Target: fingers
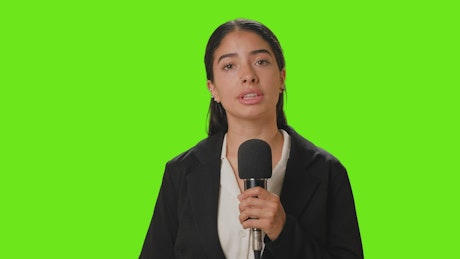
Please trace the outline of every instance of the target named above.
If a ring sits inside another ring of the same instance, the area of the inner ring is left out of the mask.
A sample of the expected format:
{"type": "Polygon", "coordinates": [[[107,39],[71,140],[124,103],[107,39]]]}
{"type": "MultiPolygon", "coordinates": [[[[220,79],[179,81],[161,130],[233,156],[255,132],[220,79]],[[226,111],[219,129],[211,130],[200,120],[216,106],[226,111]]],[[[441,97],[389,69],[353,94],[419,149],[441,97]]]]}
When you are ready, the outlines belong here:
{"type": "Polygon", "coordinates": [[[283,207],[278,196],[260,187],[255,187],[245,191],[237,197],[240,201],[239,207],[240,213],[239,219],[244,229],[245,228],[258,228],[263,230],[268,235],[271,240],[275,240],[281,231],[284,225],[286,217],[283,207]]]}
{"type": "Polygon", "coordinates": [[[254,187],[244,191],[243,193],[238,196],[238,200],[239,199],[241,203],[241,201],[246,199],[250,197],[256,197],[262,199],[269,199],[274,197],[272,196],[274,196],[278,197],[274,194],[269,192],[265,189],[261,187],[254,187]]]}
{"type": "MultiPolygon", "coordinates": [[[[281,204],[274,201],[269,201],[258,198],[251,197],[246,199],[239,204],[240,215],[239,218],[242,224],[246,221],[251,219],[254,224],[254,219],[265,220],[270,220],[276,217],[276,213],[282,209],[281,204]]],[[[244,225],[253,224],[252,223],[248,223],[244,225]]]]}
{"type": "Polygon", "coordinates": [[[245,208],[242,208],[241,212],[239,216],[240,223],[245,227],[250,227],[259,228],[262,226],[259,224],[271,224],[276,215],[275,215],[277,210],[276,209],[260,208],[249,207],[245,208]]]}
{"type": "MultiPolygon", "coordinates": [[[[247,210],[252,213],[255,213],[265,211],[261,209],[265,209],[267,211],[276,211],[281,204],[278,196],[260,187],[256,187],[247,190],[237,197],[240,201],[239,207],[240,213],[247,210]]],[[[255,217],[256,215],[250,215],[255,217]]]]}
{"type": "Polygon", "coordinates": [[[265,200],[261,198],[250,197],[245,199],[240,202],[239,207],[240,213],[245,212],[251,214],[248,216],[255,218],[264,212],[268,213],[269,215],[271,211],[275,211],[278,210],[278,205],[279,207],[276,197],[272,200],[265,200]]]}

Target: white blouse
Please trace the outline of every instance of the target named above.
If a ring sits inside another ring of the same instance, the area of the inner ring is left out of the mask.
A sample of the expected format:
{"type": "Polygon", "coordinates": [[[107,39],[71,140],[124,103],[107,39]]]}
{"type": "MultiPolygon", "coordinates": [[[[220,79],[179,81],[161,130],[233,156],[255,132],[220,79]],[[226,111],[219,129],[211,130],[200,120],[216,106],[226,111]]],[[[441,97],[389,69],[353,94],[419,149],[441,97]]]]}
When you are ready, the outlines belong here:
{"type": "MultiPolygon", "coordinates": [[[[226,139],[227,135],[224,135],[223,145],[221,153],[221,166],[220,189],[218,211],[218,235],[220,243],[226,258],[239,259],[254,259],[253,249],[251,243],[251,233],[250,229],[243,229],[239,221],[239,208],[238,210],[239,201],[237,196],[241,193],[233,170],[229,162],[226,157],[226,150],[227,146],[226,139]]],[[[272,171],[272,177],[268,179],[267,188],[269,191],[279,196],[282,188],[288,159],[290,151],[290,136],[285,130],[279,130],[283,133],[284,141],[282,151],[281,159],[272,171]]]]}

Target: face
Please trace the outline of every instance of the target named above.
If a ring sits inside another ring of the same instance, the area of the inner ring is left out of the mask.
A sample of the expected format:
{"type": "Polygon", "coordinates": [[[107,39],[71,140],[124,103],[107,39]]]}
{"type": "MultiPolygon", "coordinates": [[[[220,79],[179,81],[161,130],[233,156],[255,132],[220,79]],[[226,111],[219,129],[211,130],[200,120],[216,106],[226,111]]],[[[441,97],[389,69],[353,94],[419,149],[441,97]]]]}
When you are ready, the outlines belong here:
{"type": "Polygon", "coordinates": [[[235,120],[252,120],[257,119],[276,120],[276,105],[278,101],[280,92],[284,89],[285,74],[285,70],[280,71],[276,62],[275,56],[268,43],[255,33],[246,31],[234,31],[226,35],[217,49],[214,54],[213,66],[214,82],[208,81],[207,85],[213,96],[215,101],[220,102],[226,111],[229,124],[235,120]]]}

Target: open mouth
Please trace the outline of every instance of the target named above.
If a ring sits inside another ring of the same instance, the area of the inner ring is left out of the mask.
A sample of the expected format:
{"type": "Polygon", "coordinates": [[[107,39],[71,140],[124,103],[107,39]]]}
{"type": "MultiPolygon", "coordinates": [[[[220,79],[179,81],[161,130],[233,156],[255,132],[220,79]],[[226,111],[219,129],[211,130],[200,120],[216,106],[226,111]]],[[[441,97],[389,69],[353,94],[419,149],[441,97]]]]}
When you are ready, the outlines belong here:
{"type": "Polygon", "coordinates": [[[250,94],[246,94],[242,96],[242,99],[245,100],[253,99],[259,97],[260,95],[256,93],[248,93],[250,94]]]}

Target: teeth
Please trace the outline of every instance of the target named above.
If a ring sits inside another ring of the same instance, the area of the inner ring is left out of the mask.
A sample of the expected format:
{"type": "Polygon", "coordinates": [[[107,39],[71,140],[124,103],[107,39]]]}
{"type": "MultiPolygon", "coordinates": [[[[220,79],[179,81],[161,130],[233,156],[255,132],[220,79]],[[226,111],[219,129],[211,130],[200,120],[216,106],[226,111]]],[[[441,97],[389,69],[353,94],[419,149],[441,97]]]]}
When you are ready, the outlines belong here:
{"type": "Polygon", "coordinates": [[[254,98],[258,96],[258,94],[254,93],[249,93],[251,94],[247,94],[243,96],[243,99],[249,99],[254,98]]]}

